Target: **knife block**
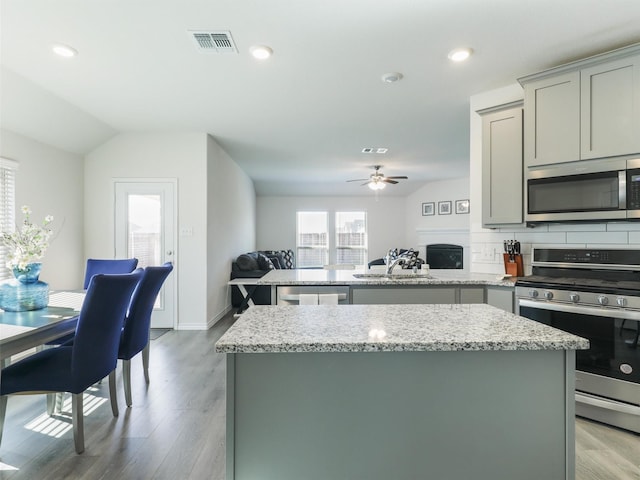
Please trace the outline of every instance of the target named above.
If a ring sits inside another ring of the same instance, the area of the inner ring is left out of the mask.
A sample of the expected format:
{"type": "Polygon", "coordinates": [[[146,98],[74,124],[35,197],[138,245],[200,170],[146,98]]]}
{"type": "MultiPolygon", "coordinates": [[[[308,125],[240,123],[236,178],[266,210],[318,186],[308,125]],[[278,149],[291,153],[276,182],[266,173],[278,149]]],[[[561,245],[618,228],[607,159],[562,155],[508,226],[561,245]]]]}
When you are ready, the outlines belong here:
{"type": "Polygon", "coordinates": [[[524,275],[523,266],[523,260],[521,254],[516,254],[512,255],[513,261],[510,260],[510,255],[504,252],[503,257],[505,268],[505,273],[515,277],[519,277],[524,275]]]}

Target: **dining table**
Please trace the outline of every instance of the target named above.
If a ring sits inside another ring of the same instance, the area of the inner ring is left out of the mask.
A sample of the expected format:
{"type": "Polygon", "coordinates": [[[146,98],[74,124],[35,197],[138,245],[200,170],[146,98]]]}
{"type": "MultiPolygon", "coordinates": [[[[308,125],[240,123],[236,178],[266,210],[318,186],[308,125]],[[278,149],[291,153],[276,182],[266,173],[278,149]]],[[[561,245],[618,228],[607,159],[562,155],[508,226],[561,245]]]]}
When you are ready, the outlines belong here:
{"type": "Polygon", "coordinates": [[[0,361],[4,367],[12,356],[40,346],[74,332],[86,291],[58,291],[50,293],[47,307],[36,310],[13,312],[0,310],[0,361]]]}

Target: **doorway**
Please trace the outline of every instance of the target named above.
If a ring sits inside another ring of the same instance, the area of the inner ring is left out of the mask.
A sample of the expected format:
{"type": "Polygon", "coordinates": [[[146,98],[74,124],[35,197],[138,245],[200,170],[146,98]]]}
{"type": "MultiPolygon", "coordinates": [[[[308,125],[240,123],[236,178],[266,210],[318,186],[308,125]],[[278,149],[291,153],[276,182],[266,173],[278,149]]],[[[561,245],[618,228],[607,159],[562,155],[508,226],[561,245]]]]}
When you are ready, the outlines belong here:
{"type": "Polygon", "coordinates": [[[146,181],[137,179],[135,181],[115,180],[115,258],[139,258],[138,267],[155,266],[171,261],[174,265],[174,271],[166,280],[157,298],[151,321],[151,328],[174,328],[176,324],[175,305],[177,269],[175,254],[175,214],[177,210],[175,203],[176,180],[155,180],[146,181]]]}

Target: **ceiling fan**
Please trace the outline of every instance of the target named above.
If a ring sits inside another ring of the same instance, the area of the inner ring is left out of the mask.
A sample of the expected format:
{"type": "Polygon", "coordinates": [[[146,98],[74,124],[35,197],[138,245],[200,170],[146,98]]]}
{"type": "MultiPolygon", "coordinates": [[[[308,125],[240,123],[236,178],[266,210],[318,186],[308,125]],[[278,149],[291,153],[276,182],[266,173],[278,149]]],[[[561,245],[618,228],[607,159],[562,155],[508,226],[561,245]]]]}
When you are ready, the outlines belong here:
{"type": "Polygon", "coordinates": [[[380,170],[381,166],[379,165],[374,166],[375,171],[371,174],[369,178],[365,179],[359,179],[347,180],[347,182],[364,181],[363,185],[368,185],[370,189],[375,190],[379,190],[384,188],[386,184],[396,184],[399,182],[396,180],[407,179],[409,178],[406,176],[392,176],[386,177],[380,170]]]}

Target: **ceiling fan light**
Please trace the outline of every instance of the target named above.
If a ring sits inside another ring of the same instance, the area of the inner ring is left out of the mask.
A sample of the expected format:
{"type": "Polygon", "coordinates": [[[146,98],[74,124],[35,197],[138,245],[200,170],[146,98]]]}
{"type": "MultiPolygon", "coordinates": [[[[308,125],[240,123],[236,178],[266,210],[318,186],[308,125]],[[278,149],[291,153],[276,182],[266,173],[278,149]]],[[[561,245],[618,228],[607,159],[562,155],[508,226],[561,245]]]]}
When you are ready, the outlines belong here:
{"type": "Polygon", "coordinates": [[[369,188],[373,190],[381,190],[385,188],[385,184],[376,180],[374,180],[374,181],[368,184],[369,188]]]}

